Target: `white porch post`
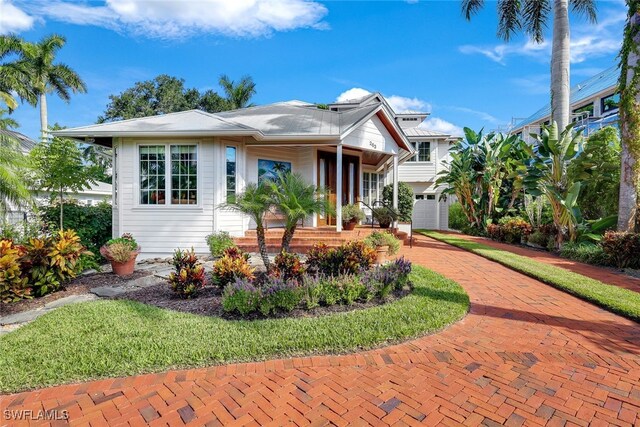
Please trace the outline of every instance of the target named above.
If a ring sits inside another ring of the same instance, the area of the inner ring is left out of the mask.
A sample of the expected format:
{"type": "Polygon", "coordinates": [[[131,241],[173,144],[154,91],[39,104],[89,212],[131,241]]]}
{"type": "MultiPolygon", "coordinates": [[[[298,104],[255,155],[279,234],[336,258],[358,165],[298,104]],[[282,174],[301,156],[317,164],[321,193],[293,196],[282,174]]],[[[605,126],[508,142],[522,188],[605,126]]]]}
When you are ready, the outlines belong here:
{"type": "MultiPolygon", "coordinates": [[[[398,159],[398,154],[393,155],[393,207],[396,211],[398,208],[398,176],[399,178],[398,168],[399,164],[398,159]]],[[[394,223],[394,228],[398,228],[397,219],[394,223]]]]}
{"type": "Polygon", "coordinates": [[[341,143],[337,145],[336,162],[336,203],[336,232],[342,232],[342,222],[341,218],[342,206],[342,184],[343,178],[342,174],[343,168],[342,144],[341,143]]]}

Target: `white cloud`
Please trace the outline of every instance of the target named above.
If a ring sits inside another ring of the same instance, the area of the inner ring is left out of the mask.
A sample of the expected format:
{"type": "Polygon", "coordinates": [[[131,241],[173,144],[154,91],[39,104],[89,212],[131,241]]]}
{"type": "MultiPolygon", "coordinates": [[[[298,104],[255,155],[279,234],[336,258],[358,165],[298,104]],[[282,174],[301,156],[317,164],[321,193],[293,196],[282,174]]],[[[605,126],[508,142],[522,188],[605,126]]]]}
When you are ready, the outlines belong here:
{"type": "Polygon", "coordinates": [[[25,10],[35,15],[59,21],[80,25],[93,25],[145,37],[165,39],[178,39],[205,33],[236,37],[256,37],[268,35],[276,31],[286,31],[301,28],[310,28],[323,29],[328,27],[322,20],[327,13],[326,6],[312,0],[204,0],[192,1],[170,0],[159,1],[147,0],[106,0],[105,5],[94,6],[87,2],[74,2],[67,0],[39,0],[24,6],[25,10]]]}
{"type": "Polygon", "coordinates": [[[472,109],[471,108],[455,106],[443,106],[438,108],[451,110],[466,113],[477,117],[484,121],[494,123],[502,123],[502,121],[494,116],[486,112],[472,109]]]}
{"type": "MultiPolygon", "coordinates": [[[[592,58],[619,52],[621,44],[621,33],[626,17],[626,10],[622,2],[611,2],[612,7],[600,11],[598,24],[584,23],[576,25],[572,28],[571,41],[571,63],[580,63],[592,58]]],[[[551,34],[547,34],[543,43],[539,44],[529,41],[517,44],[500,44],[491,46],[463,45],[459,47],[459,51],[464,54],[480,54],[499,64],[506,65],[506,58],[513,56],[521,56],[534,58],[542,62],[548,62],[551,54],[551,34]]]]}
{"type": "Polygon", "coordinates": [[[367,90],[362,88],[354,87],[343,92],[336,98],[336,102],[345,102],[362,98],[372,93],[367,90]]]}
{"type": "Polygon", "coordinates": [[[5,0],[0,0],[0,34],[16,33],[30,29],[33,26],[35,19],[17,7],[9,1],[5,0]]]}
{"type": "Polygon", "coordinates": [[[462,128],[452,123],[442,119],[435,117],[429,117],[422,123],[418,127],[428,130],[436,131],[452,135],[453,136],[462,136],[464,132],[462,128]]]}
{"type": "MultiPolygon", "coordinates": [[[[534,94],[549,94],[550,88],[550,74],[535,74],[537,75],[532,75],[515,78],[510,79],[511,83],[521,88],[525,93],[534,94]]],[[[576,73],[571,69],[572,75],[576,73]]]]}
{"type": "MultiPolygon", "coordinates": [[[[430,104],[418,98],[412,98],[395,95],[391,95],[389,96],[383,95],[391,107],[397,114],[409,110],[417,110],[425,112],[429,112],[431,108],[430,104]]],[[[373,93],[365,89],[357,87],[354,87],[343,92],[336,98],[336,102],[345,102],[359,99],[373,93]]]]}

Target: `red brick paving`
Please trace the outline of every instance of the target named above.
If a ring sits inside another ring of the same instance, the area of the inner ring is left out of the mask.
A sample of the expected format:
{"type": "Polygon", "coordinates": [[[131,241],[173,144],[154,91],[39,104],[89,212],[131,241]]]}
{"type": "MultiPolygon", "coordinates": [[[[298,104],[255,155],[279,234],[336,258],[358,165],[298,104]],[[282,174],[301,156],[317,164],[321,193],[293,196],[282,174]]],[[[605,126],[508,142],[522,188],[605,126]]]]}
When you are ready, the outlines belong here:
{"type": "Polygon", "coordinates": [[[230,425],[448,425],[570,426],[603,425],[631,426],[640,424],[640,333],[638,324],[605,311],[478,256],[424,237],[419,237],[413,249],[402,249],[408,257],[461,283],[470,295],[472,302],[470,314],[466,318],[440,333],[382,349],[347,355],[306,357],[169,372],[62,386],[2,397],[2,409],[68,410],[71,425],[205,425],[209,426],[230,425]]]}
{"type": "Polygon", "coordinates": [[[443,232],[443,234],[451,234],[457,237],[477,242],[488,246],[531,258],[537,261],[563,268],[600,281],[609,284],[640,292],[640,279],[627,275],[612,268],[603,268],[563,258],[545,251],[532,249],[520,246],[498,242],[486,238],[473,236],[450,232],[443,232]]]}

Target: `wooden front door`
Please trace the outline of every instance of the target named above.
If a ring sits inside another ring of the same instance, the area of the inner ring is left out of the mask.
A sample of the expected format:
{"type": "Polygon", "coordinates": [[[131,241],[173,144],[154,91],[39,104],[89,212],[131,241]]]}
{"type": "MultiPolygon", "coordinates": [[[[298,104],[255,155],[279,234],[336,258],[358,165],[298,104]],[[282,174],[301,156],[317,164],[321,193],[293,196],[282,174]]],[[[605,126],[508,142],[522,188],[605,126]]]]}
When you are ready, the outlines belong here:
{"type": "MultiPolygon", "coordinates": [[[[318,151],[318,185],[325,188],[328,192],[329,201],[333,207],[336,205],[337,184],[337,166],[336,153],[318,151]]],[[[343,155],[342,176],[342,205],[351,204],[355,203],[359,196],[359,158],[355,156],[343,155]]],[[[336,225],[336,217],[329,215],[318,215],[318,225],[336,225]]]]}

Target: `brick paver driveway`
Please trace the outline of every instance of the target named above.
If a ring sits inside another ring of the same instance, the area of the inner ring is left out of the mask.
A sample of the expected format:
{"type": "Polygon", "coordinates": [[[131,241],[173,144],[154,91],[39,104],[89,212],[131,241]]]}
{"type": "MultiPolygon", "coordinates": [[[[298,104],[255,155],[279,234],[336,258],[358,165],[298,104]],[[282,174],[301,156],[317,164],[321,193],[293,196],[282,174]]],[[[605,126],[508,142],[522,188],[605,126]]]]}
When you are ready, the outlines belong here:
{"type": "Polygon", "coordinates": [[[471,312],[466,318],[443,332],[399,345],[353,355],[300,358],[172,372],[58,387],[3,397],[2,409],[67,410],[72,424],[153,425],[284,425],[290,422],[300,425],[348,424],[449,425],[589,425],[631,425],[640,423],[640,332],[637,324],[593,306],[485,259],[425,237],[419,237],[417,247],[404,251],[412,260],[446,275],[462,284],[472,299],[471,312]]]}

